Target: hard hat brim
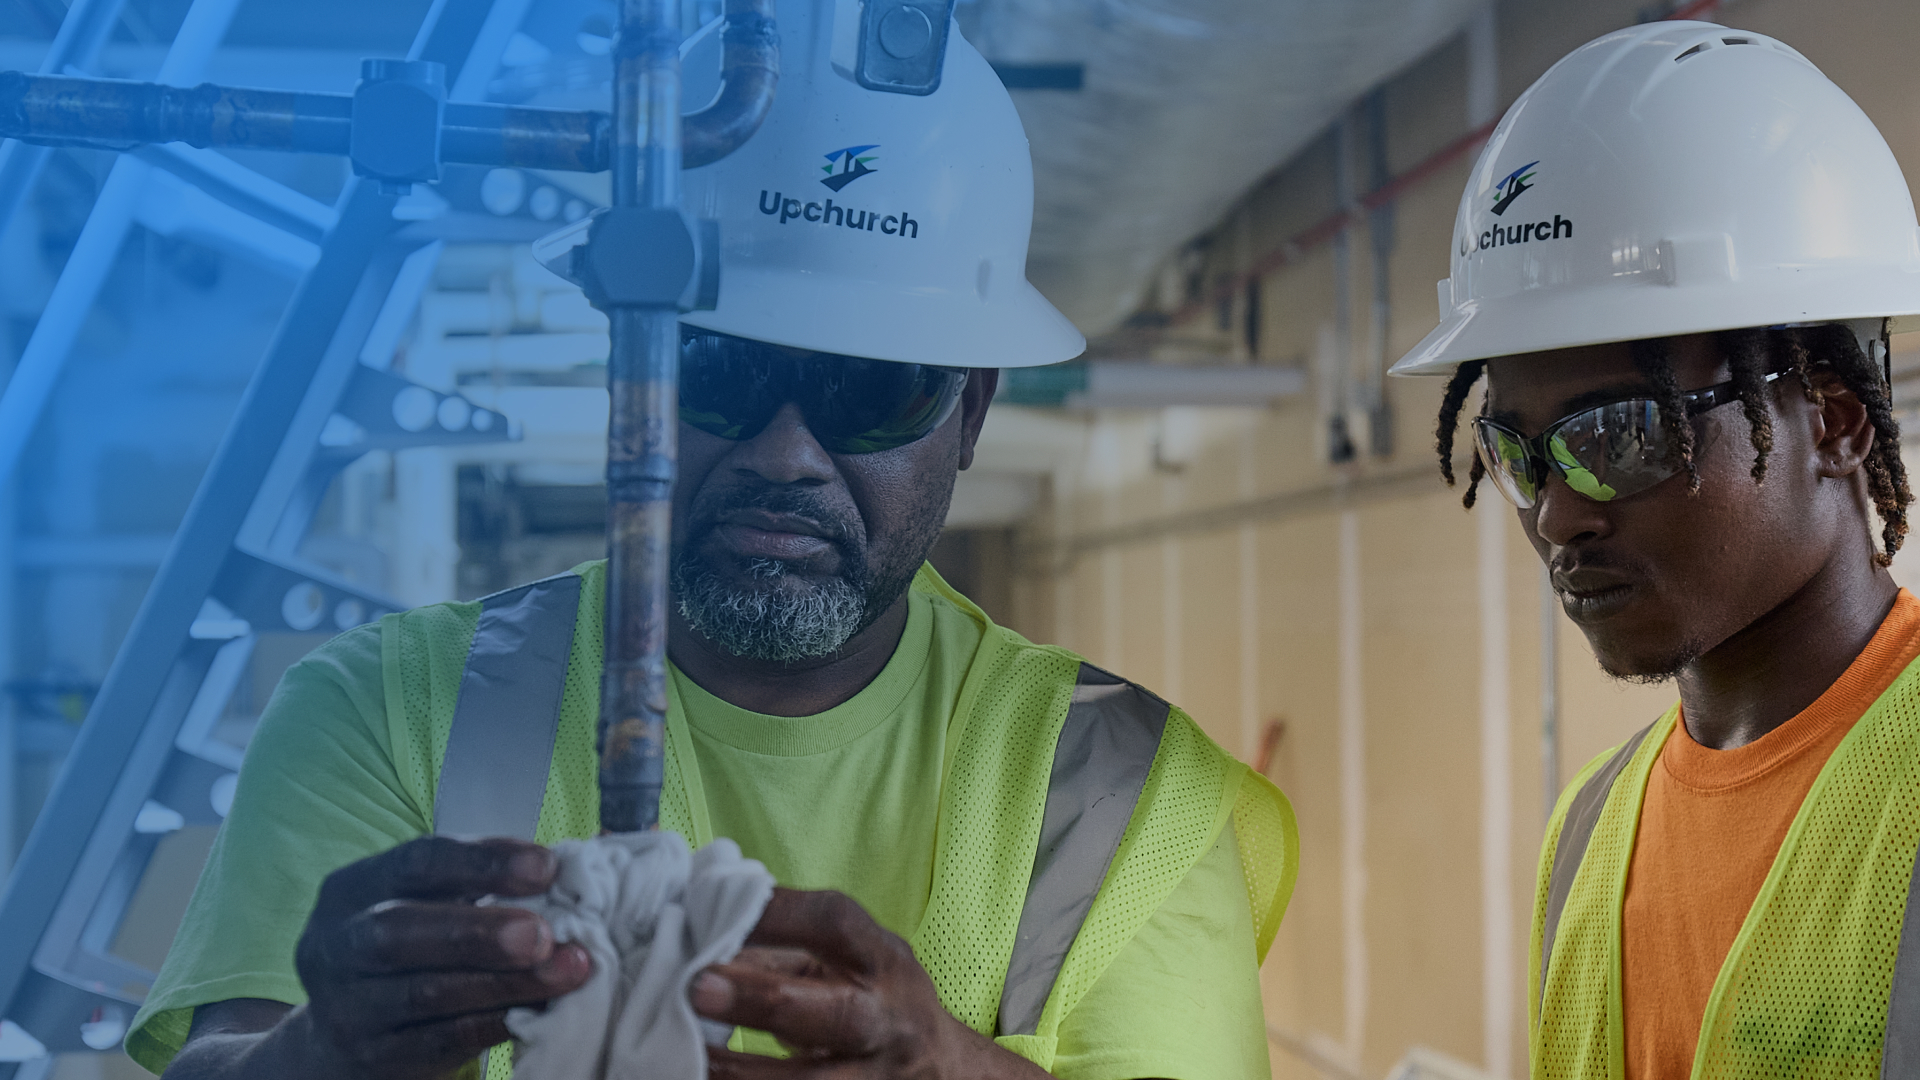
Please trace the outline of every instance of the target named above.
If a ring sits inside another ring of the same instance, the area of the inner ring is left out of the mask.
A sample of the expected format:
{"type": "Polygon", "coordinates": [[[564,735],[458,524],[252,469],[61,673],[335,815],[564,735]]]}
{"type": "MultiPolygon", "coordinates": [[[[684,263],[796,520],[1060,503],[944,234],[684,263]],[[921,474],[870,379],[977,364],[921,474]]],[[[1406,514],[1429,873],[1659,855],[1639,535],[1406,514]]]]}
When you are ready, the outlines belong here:
{"type": "Polygon", "coordinates": [[[947,290],[823,274],[803,276],[786,271],[737,266],[726,269],[717,310],[685,314],[682,323],[777,345],[889,361],[961,367],[1012,368],[1046,365],[1071,359],[1085,350],[1085,339],[1075,326],[1022,277],[1006,282],[983,299],[971,291],[963,296],[947,290]],[[779,305],[754,301],[763,296],[781,296],[779,305]]]}
{"type": "Polygon", "coordinates": [[[1850,267],[1844,270],[1776,266],[1743,274],[1740,279],[1681,288],[1652,282],[1624,283],[1604,288],[1541,289],[1459,304],[1389,371],[1395,376],[1446,375],[1464,362],[1618,342],[1784,324],[1896,317],[1920,314],[1920,268],[1850,267]]]}

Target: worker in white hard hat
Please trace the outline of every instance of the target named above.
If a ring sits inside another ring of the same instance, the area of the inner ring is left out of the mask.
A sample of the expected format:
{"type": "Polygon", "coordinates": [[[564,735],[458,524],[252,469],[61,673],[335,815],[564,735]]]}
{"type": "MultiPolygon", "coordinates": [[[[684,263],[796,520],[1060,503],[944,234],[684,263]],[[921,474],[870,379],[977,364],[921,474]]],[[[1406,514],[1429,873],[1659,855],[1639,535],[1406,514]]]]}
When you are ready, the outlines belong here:
{"type": "MultiPolygon", "coordinates": [[[[731,158],[686,173],[687,210],[720,220],[724,245],[719,308],[684,317],[663,824],[698,845],[727,836],[781,883],[746,953],[692,981],[691,1004],[734,1034],[710,1059],[714,1076],[1248,1078],[1270,1075],[1257,969],[1291,893],[1298,845],[1291,813],[1280,791],[1210,742],[1184,713],[1135,684],[1000,627],[926,565],[960,470],[969,466],[1000,368],[1065,361],[1084,340],[1024,279],[1032,199],[1028,149],[1010,99],[985,61],[953,32],[939,89],[925,95],[874,93],[841,70],[814,4],[781,4],[782,82],[766,126],[731,158]]],[[[488,598],[406,611],[337,638],[289,670],[260,721],[228,816],[171,953],[127,1040],[135,1060],[176,1080],[445,1077],[507,1039],[507,1010],[557,1000],[588,979],[588,957],[530,911],[475,899],[543,893],[557,866],[546,844],[599,833],[594,740],[606,573],[600,562],[488,598]]],[[[506,1080],[511,1054],[488,1053],[486,1076],[506,1080]]]]}
{"type": "Polygon", "coordinates": [[[1597,39],[1560,60],[1511,107],[1475,167],[1459,208],[1440,326],[1395,367],[1396,373],[1451,375],[1437,427],[1441,470],[1451,484],[1456,423],[1477,380],[1486,379],[1465,502],[1485,479],[1515,508],[1562,605],[1609,674],[1637,682],[1676,681],[1679,704],[1580,771],[1557,802],[1542,849],[1528,977],[1532,1076],[1581,1080],[1920,1077],[1920,866],[1920,603],[1888,576],[1911,502],[1887,376],[1890,322],[1920,312],[1920,235],[1908,186],[1879,132],[1855,104],[1797,51],[1765,36],[1692,21],[1642,25],[1597,39]]]}

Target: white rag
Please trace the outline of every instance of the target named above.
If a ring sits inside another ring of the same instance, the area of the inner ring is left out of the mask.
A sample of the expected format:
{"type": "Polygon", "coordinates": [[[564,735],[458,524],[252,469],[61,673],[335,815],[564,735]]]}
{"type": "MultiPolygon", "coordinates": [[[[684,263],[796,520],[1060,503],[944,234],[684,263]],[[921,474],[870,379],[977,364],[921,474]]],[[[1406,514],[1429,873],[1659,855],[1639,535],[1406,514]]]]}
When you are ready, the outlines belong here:
{"type": "Polygon", "coordinates": [[[642,1077],[693,1080],[707,1076],[706,1042],[724,1045],[729,1028],[698,1018],[687,999],[689,983],[704,968],[734,958],[770,900],[775,881],[761,863],[744,857],[732,840],[717,839],[692,855],[680,834],[662,831],[556,843],[560,867],[554,884],[544,896],[506,902],[538,912],[552,925],[557,941],[581,944],[593,959],[593,972],[586,985],[538,1010],[523,1008],[510,1011],[506,1024],[521,1044],[515,1059],[514,1080],[638,1080],[642,1077]]]}

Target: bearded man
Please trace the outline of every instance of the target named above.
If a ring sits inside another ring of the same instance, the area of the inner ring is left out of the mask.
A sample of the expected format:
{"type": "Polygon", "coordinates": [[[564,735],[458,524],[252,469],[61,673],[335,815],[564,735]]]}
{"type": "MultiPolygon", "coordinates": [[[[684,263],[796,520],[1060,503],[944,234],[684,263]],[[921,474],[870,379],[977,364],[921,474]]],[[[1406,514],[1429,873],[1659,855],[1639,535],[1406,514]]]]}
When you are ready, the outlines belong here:
{"type": "MultiPolygon", "coordinates": [[[[1017,114],[987,63],[955,36],[936,94],[876,95],[832,68],[813,3],[782,4],[783,80],[766,127],[733,157],[686,174],[687,205],[717,208],[726,241],[721,307],[684,318],[663,825],[698,845],[729,837],[782,884],[741,957],[695,979],[692,1005],[735,1032],[711,1060],[714,1076],[1216,1078],[1269,1076],[1257,969],[1290,894],[1298,845],[1286,800],[1161,699],[1060,649],[1034,644],[993,622],[925,565],[1004,368],[1070,359],[1084,341],[1023,278],[1032,199],[1030,165],[1017,114]]],[[[234,803],[172,952],[127,1044],[138,1061],[174,1080],[448,1076],[507,1039],[506,1011],[552,1001],[587,981],[589,958],[530,911],[475,899],[542,893],[556,874],[548,843],[599,833],[595,738],[606,574],[598,563],[475,602],[426,606],[342,635],[287,672],[252,741],[234,803]]],[[[505,1080],[510,1054],[488,1054],[488,1077],[505,1080]]]]}

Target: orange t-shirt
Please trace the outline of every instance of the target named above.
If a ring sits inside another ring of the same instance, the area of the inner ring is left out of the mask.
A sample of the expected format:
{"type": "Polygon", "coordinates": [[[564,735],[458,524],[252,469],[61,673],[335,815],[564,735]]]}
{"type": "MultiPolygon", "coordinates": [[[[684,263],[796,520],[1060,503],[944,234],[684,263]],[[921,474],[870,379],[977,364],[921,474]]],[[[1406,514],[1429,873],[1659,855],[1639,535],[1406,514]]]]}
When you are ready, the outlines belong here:
{"type": "Polygon", "coordinates": [[[1622,991],[1627,1080],[1684,1080],[1690,1075],[1707,1001],[1728,953],[1815,778],[1855,722],[1920,653],[1920,601],[1903,589],[1869,644],[1834,684],[1803,712],[1751,744],[1728,750],[1705,749],[1678,723],[1650,774],[1628,876],[1622,920],[1622,991]]]}

